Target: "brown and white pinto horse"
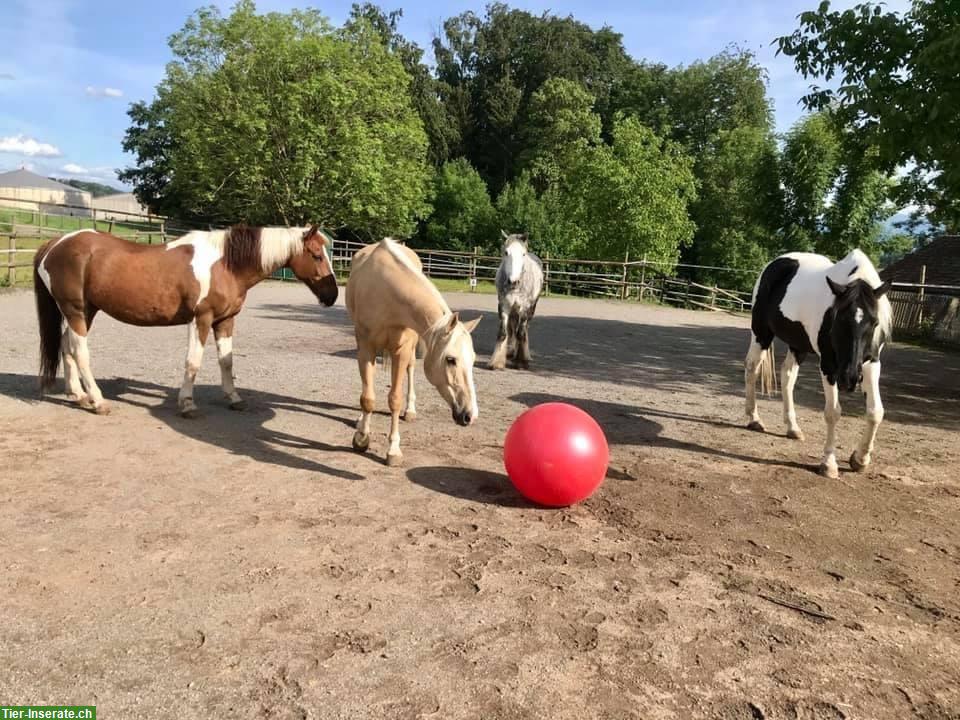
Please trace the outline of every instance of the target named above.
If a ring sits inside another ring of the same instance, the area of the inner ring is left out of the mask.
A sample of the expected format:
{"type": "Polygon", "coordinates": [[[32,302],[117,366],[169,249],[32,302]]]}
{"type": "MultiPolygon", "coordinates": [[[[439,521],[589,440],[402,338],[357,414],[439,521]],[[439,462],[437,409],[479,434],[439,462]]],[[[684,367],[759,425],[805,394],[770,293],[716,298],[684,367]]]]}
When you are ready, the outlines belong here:
{"type": "Polygon", "coordinates": [[[241,410],[246,406],[234,387],[232,368],[232,336],[235,316],[240,312],[248,290],[280,267],[288,267],[327,307],[335,302],[339,293],[327,248],[331,240],[317,228],[258,228],[236,226],[228,230],[196,231],[163,246],[140,245],[102,232],[81,230],[48,242],[37,251],[34,261],[34,283],[40,334],[40,376],[43,389],[52,386],[62,357],[67,396],[81,406],[103,415],[110,411],[91,371],[87,338],[94,316],[101,310],[119,321],[140,326],[190,325],[185,374],[178,401],[180,414],[194,417],[193,383],[202,361],[203,347],[212,327],[216,338],[223,390],[233,409],[241,410]]]}

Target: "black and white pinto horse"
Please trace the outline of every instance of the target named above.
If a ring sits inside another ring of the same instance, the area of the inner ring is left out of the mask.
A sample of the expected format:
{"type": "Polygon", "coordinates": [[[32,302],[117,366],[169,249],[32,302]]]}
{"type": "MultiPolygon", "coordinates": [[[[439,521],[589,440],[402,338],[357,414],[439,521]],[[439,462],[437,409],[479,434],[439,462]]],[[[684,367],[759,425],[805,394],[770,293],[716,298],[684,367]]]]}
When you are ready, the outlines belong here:
{"type": "Polygon", "coordinates": [[[884,413],[879,388],[881,350],[891,337],[892,310],[887,294],[890,285],[882,282],[869,258],[857,248],[836,264],[824,256],[807,253],[792,253],[776,258],[764,268],[754,289],[752,317],[752,339],[745,363],[746,409],[750,430],[765,431],[757,410],[756,383],[758,375],[768,388],[775,384],[773,345],[776,336],[790,348],[781,368],[783,408],[788,438],[803,439],[793,403],[793,391],[801,362],[810,353],[818,354],[825,400],[826,442],[819,473],[833,479],[838,477],[836,454],[836,426],[841,414],[839,391],[852,392],[860,383],[866,395],[866,427],[860,442],[850,457],[850,466],[858,472],[870,463],[876,435],[884,413]]]}
{"type": "Polygon", "coordinates": [[[501,230],[503,238],[503,257],[497,272],[495,282],[498,294],[499,328],[497,342],[489,363],[490,369],[504,369],[508,356],[520,368],[528,369],[530,360],[528,325],[534,315],[543,284],[542,263],[537,256],[529,252],[526,234],[507,234],[501,230]]]}

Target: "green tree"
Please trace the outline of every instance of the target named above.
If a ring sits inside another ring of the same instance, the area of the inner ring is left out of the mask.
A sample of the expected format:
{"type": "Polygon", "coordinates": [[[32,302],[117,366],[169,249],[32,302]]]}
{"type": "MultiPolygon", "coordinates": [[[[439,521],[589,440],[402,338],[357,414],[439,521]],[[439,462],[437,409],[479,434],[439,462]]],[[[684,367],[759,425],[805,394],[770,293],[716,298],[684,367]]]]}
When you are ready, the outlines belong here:
{"type": "Polygon", "coordinates": [[[690,218],[688,206],[696,197],[693,161],[677,143],[660,138],[634,118],[615,120],[612,145],[585,146],[580,150],[556,191],[559,195],[558,208],[571,230],[575,250],[587,257],[621,260],[628,251],[633,258],[646,256],[649,261],[661,263],[664,270],[668,272],[679,259],[680,248],[692,241],[695,226],[690,218]]]}
{"type": "Polygon", "coordinates": [[[903,14],[885,10],[882,5],[866,3],[844,11],[831,10],[830,2],[821,2],[817,10],[800,14],[800,27],[791,34],[778,39],[779,51],[793,58],[797,70],[805,77],[827,81],[838,80],[833,87],[813,87],[803,102],[812,110],[830,109],[840,117],[844,125],[855,129],[860,144],[876,146],[883,173],[889,173],[904,165],[913,168],[900,184],[900,199],[931,207],[931,218],[951,231],[960,230],[960,85],[957,70],[960,65],[960,14],[955,0],[914,0],[911,9],[903,14]]]}
{"type": "MultiPolygon", "coordinates": [[[[777,230],[783,214],[783,201],[780,185],[777,148],[774,138],[763,128],[741,126],[729,131],[723,131],[703,153],[698,163],[700,181],[697,200],[691,206],[691,215],[698,228],[696,237],[686,257],[698,265],[752,270],[763,266],[779,248],[777,230]]],[[[752,283],[754,279],[745,274],[727,273],[705,269],[698,273],[699,278],[712,280],[725,287],[752,283]]]]}
{"type": "Polygon", "coordinates": [[[465,251],[478,247],[492,248],[499,242],[499,232],[497,226],[497,215],[483,180],[465,158],[458,158],[443,165],[436,173],[434,181],[433,203],[434,211],[426,222],[423,235],[429,245],[436,248],[465,251]]]}
{"type": "Polygon", "coordinates": [[[782,177],[786,198],[784,243],[787,249],[815,251],[833,257],[841,257],[857,246],[877,259],[882,220],[893,213],[889,198],[891,179],[877,169],[877,148],[858,146],[839,125],[838,118],[824,112],[802,118],[788,133],[781,161],[782,177]]]}
{"type": "Polygon", "coordinates": [[[410,78],[399,59],[384,46],[380,35],[368,24],[357,22],[337,32],[315,10],[258,15],[251,0],[241,0],[226,18],[214,8],[200,9],[169,42],[174,57],[152,103],[131,108],[132,125],[123,146],[138,157],[140,167],[128,169],[122,179],[132,183],[140,200],[160,211],[218,222],[244,221],[257,224],[313,222],[349,227],[368,236],[410,232],[417,217],[425,214],[429,172],[426,162],[427,138],[409,97],[410,78]]]}
{"type": "Polygon", "coordinates": [[[485,17],[469,12],[445,20],[442,36],[434,41],[438,78],[446,104],[459,124],[465,154],[496,193],[521,170],[520,159],[531,127],[530,106],[533,94],[552,78],[563,78],[581,85],[594,99],[598,112],[602,115],[609,107],[612,91],[631,62],[622,47],[621,36],[608,28],[594,30],[570,17],[562,18],[547,14],[539,16],[497,3],[488,6],[485,17]]]}

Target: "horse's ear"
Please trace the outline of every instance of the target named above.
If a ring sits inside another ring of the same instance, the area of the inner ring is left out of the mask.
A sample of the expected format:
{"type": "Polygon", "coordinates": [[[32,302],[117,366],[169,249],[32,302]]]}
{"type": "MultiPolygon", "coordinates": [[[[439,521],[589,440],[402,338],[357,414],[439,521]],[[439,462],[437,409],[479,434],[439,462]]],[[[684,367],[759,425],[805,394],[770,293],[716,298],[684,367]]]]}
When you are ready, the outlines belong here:
{"type": "Polygon", "coordinates": [[[448,332],[453,332],[459,322],[459,312],[453,312],[448,323],[446,328],[448,332]]]}
{"type": "Polygon", "coordinates": [[[472,320],[465,322],[464,326],[468,332],[468,333],[472,333],[479,323],[483,316],[479,316],[472,320]]]}
{"type": "Polygon", "coordinates": [[[509,236],[502,228],[501,231],[501,235],[503,240],[507,240],[509,237],[509,236]]]}
{"type": "Polygon", "coordinates": [[[885,281],[878,287],[874,290],[874,294],[876,298],[882,297],[888,293],[892,288],[891,281],[885,281]]]}
{"type": "Polygon", "coordinates": [[[826,281],[831,290],[834,295],[839,297],[843,294],[847,287],[834,282],[830,277],[826,277],[826,281]]]}

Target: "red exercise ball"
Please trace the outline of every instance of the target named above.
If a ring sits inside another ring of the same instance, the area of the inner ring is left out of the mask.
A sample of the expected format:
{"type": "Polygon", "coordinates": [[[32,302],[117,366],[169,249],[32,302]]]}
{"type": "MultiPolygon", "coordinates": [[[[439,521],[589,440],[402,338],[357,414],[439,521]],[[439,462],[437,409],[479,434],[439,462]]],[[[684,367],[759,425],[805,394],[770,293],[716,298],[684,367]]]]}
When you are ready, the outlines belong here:
{"type": "Polygon", "coordinates": [[[608,445],[602,429],[592,417],[582,410],[569,404],[553,402],[537,405],[521,414],[513,423],[507,433],[504,444],[504,462],[507,473],[517,490],[532,502],[551,507],[569,506],[590,496],[605,478],[609,460],[608,445]]]}

